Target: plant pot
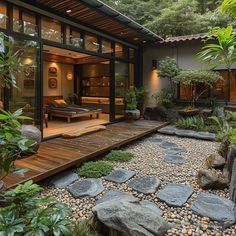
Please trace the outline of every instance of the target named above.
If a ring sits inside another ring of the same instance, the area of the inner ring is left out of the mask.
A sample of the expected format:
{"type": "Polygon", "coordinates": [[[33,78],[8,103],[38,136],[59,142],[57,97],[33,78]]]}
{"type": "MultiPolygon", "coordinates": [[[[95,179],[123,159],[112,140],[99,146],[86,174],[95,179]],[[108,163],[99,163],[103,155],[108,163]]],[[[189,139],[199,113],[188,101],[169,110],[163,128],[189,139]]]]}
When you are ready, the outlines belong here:
{"type": "Polygon", "coordinates": [[[135,120],[139,120],[140,118],[140,112],[137,108],[136,110],[126,110],[125,113],[125,117],[127,122],[131,122],[135,120]]]}
{"type": "Polygon", "coordinates": [[[179,110],[179,114],[184,117],[190,116],[194,116],[198,114],[200,111],[200,110],[196,108],[197,109],[185,109],[179,110]]]}

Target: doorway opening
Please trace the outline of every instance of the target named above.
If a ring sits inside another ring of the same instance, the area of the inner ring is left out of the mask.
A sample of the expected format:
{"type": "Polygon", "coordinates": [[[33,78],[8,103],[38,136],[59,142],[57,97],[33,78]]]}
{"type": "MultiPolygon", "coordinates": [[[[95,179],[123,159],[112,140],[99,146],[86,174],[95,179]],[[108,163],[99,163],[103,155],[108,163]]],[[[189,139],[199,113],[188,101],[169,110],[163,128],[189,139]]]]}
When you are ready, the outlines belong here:
{"type": "MultiPolygon", "coordinates": [[[[43,73],[43,105],[44,115],[43,134],[44,138],[57,135],[78,131],[84,128],[109,123],[110,119],[110,60],[89,55],[50,46],[44,45],[43,52],[44,52],[43,73]]],[[[123,99],[120,99],[119,103],[123,106],[123,99]]]]}

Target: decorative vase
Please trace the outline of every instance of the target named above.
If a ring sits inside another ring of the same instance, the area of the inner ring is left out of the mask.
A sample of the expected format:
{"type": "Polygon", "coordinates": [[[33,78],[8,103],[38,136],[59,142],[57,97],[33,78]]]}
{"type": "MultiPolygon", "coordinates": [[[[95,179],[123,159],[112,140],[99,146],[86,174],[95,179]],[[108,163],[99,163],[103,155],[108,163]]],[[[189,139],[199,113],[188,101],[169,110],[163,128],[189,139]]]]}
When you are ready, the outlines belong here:
{"type": "Polygon", "coordinates": [[[132,121],[140,119],[140,111],[137,109],[133,110],[125,110],[125,115],[127,123],[128,122],[132,122],[132,121]]]}

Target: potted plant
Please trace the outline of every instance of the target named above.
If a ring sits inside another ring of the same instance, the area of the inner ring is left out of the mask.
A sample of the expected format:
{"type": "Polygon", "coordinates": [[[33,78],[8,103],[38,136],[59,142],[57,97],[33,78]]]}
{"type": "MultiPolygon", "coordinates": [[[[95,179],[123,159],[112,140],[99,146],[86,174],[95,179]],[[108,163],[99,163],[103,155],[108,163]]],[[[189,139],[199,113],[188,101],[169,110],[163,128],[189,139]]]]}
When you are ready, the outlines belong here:
{"type": "Polygon", "coordinates": [[[134,89],[135,89],[136,98],[137,102],[137,107],[140,111],[141,116],[142,118],[144,114],[145,104],[148,93],[147,89],[146,89],[143,87],[138,87],[140,88],[135,87],[134,89]]]}
{"type": "Polygon", "coordinates": [[[140,112],[137,108],[138,103],[137,100],[135,89],[136,88],[131,88],[126,92],[125,97],[125,104],[126,108],[125,112],[126,120],[130,122],[134,120],[140,119],[140,112]]]}

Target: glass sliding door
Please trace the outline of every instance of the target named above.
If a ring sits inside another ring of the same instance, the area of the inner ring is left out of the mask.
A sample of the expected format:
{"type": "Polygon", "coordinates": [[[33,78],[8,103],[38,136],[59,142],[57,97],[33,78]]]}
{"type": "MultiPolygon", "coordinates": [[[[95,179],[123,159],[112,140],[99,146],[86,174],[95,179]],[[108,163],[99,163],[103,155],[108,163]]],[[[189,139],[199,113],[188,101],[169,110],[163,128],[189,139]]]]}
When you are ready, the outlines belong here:
{"type": "Polygon", "coordinates": [[[125,97],[125,93],[128,88],[129,84],[129,64],[127,63],[116,61],[115,64],[115,119],[119,119],[124,117],[125,113],[125,104],[124,99],[125,97]]]}
{"type": "MultiPolygon", "coordinates": [[[[27,121],[27,123],[36,124],[35,120],[36,120],[37,109],[41,108],[36,106],[38,103],[36,97],[36,91],[40,91],[40,88],[36,88],[39,77],[39,72],[40,58],[39,49],[40,51],[39,43],[32,41],[28,41],[20,39],[13,39],[13,51],[16,52],[18,51],[20,55],[20,60],[21,68],[18,73],[16,77],[16,83],[19,89],[12,88],[10,92],[10,99],[9,106],[11,113],[21,108],[23,108],[24,115],[32,118],[32,121],[27,121]]],[[[40,120],[38,116],[37,118],[38,122],[40,120]]]]}

